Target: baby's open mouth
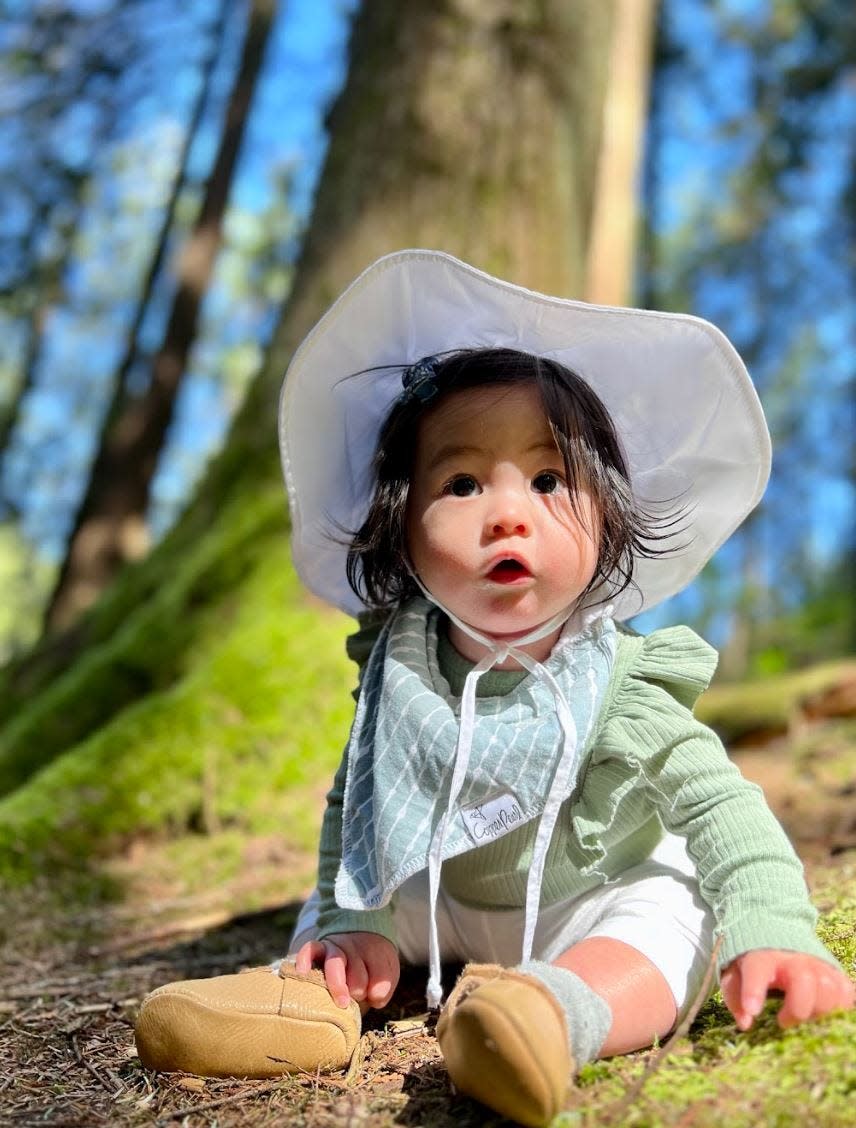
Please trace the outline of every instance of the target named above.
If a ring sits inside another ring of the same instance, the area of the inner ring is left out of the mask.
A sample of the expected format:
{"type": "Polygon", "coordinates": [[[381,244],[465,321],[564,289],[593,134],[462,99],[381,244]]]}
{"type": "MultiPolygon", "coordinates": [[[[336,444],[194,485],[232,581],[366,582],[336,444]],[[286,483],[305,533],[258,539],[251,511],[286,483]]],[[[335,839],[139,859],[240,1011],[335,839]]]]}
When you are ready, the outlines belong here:
{"type": "Polygon", "coordinates": [[[488,578],[495,582],[502,583],[511,583],[524,578],[528,578],[530,574],[527,568],[518,560],[507,558],[499,561],[488,573],[488,578]]]}

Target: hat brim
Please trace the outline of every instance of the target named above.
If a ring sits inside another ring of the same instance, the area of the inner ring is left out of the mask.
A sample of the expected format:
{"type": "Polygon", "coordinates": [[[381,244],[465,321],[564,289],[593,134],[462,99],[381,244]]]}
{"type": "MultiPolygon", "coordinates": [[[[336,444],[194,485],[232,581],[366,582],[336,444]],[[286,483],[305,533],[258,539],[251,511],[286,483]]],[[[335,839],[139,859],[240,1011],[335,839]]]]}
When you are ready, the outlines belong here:
{"type": "Polygon", "coordinates": [[[353,615],[363,608],[346,579],[347,533],[358,529],[366,517],[372,490],[372,462],[381,425],[401,390],[401,368],[423,357],[461,348],[507,347],[558,360],[588,381],[611,413],[627,459],[633,492],[646,506],[680,507],[685,515],[672,538],[673,554],[635,561],[634,586],[613,599],[615,617],[621,620],[647,610],[683,589],[760,500],[770,473],[770,441],[762,409],[743,362],[724,334],[706,320],[682,314],[601,306],[543,295],[491,276],[447,254],[429,250],[405,250],[382,257],[365,270],[334,303],[297,350],[287,372],[280,401],[279,440],[291,512],[293,561],[304,584],[322,599],[353,615]]]}

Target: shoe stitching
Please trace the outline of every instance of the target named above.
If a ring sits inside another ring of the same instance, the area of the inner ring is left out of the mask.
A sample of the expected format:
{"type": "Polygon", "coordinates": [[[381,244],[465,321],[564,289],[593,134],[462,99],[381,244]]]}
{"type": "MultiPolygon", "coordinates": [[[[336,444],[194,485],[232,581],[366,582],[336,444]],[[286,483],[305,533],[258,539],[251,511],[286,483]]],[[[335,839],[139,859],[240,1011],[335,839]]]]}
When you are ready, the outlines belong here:
{"type": "MultiPolygon", "coordinates": [[[[290,1008],[286,1010],[285,989],[287,984],[285,980],[278,1005],[262,1004],[251,1004],[245,1001],[212,1000],[211,998],[191,990],[171,991],[165,988],[159,989],[142,1003],[143,1008],[150,1002],[157,998],[188,999],[195,1001],[212,1010],[243,1010],[249,1013],[262,1013],[276,1015],[304,1022],[313,1022],[328,1025],[336,1029],[344,1030],[345,1025],[344,1018],[340,1021],[333,1017],[325,1015],[318,1016],[310,1013],[310,1008],[304,1003],[292,1003],[290,1008]]],[[[343,1016],[350,1013],[350,1011],[343,1011],[343,1016]]]]}

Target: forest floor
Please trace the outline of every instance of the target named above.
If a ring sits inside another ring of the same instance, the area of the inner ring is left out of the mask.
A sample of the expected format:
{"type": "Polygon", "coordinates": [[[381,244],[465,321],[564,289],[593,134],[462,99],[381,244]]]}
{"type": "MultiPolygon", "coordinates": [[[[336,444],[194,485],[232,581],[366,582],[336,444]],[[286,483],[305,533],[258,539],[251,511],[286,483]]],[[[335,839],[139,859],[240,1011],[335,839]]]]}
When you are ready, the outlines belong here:
{"type": "MultiPolygon", "coordinates": [[[[145,992],[169,980],[218,974],[265,962],[279,954],[312,876],[315,858],[285,851],[274,838],[242,839],[242,863],[233,879],[220,882],[215,861],[207,871],[199,859],[217,854],[215,842],[188,844],[195,879],[177,878],[175,845],[137,841],[113,866],[112,876],[126,891],[124,899],[110,907],[61,906],[35,889],[5,907],[6,920],[15,921],[0,949],[0,1125],[82,1128],[148,1125],[325,1128],[414,1126],[488,1128],[508,1123],[452,1091],[429,1023],[422,1014],[424,971],[408,971],[392,1006],[368,1019],[359,1050],[347,1074],[289,1076],[277,1081],[211,1080],[146,1072],[135,1055],[132,1022],[145,992]],[[280,902],[284,872],[294,900],[280,902]]],[[[689,1032],[667,1047],[585,1067],[556,1126],[708,1126],[791,1125],[856,1126],[855,1016],[834,1016],[801,1031],[779,1031],[771,1003],[750,1034],[739,1036],[717,996],[703,1006],[689,1032]]],[[[804,860],[817,905],[825,915],[826,939],[848,947],[852,974],[856,924],[856,730],[852,718],[814,721],[756,746],[734,751],[745,774],[761,783],[804,860]]],[[[453,982],[455,969],[447,968],[444,982],[453,982]]]]}

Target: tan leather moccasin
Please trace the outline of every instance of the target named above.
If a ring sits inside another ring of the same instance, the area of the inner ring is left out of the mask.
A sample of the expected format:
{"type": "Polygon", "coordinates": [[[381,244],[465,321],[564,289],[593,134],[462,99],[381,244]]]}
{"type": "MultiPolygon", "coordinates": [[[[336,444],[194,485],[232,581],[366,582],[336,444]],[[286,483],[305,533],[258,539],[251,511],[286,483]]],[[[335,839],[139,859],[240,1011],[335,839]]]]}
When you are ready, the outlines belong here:
{"type": "Polygon", "coordinates": [[[494,965],[469,964],[464,969],[438,1021],[437,1037],[449,1074],[456,1089],[476,1099],[502,1115],[529,1127],[547,1125],[564,1105],[574,1069],[565,1020],[559,1003],[538,979],[494,965]]]}
{"type": "Polygon", "coordinates": [[[330,995],[320,970],[298,975],[291,964],[251,968],[237,974],[168,983],[144,998],[134,1029],[138,1054],[145,1067],[163,1071],[183,1071],[204,1076],[266,1078],[302,1071],[333,1070],[346,1067],[361,1035],[361,1018],[358,1004],[352,1001],[346,1010],[337,1006],[330,995]]]}

